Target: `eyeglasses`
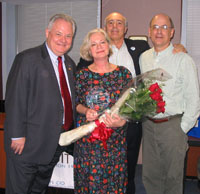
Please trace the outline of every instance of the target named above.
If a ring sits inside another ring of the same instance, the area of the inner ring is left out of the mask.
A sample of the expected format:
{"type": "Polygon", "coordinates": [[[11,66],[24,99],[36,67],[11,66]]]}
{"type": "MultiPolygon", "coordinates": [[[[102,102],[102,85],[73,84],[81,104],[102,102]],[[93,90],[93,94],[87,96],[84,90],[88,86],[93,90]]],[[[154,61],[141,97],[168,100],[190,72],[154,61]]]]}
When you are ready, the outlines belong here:
{"type": "Polygon", "coordinates": [[[154,30],[162,29],[160,30],[167,30],[171,28],[173,28],[166,25],[158,26],[160,25],[154,25],[150,27],[154,30]]]}

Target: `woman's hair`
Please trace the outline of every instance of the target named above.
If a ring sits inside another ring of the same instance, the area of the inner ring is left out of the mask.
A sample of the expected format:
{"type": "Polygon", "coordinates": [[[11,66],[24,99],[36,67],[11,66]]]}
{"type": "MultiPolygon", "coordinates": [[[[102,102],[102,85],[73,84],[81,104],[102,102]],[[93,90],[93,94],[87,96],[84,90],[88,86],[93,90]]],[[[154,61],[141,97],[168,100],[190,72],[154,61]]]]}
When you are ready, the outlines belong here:
{"type": "Polygon", "coordinates": [[[112,53],[111,43],[110,39],[107,34],[104,30],[100,28],[95,28],[97,29],[94,29],[88,32],[88,34],[86,35],[80,48],[80,54],[82,58],[88,61],[89,61],[93,60],[93,58],[90,51],[91,43],[90,39],[93,34],[98,33],[102,33],[104,36],[109,45],[109,56],[112,55],[113,51],[112,53]]]}
{"type": "Polygon", "coordinates": [[[48,25],[48,27],[47,27],[49,31],[50,31],[54,23],[57,19],[62,19],[66,21],[67,22],[71,23],[72,24],[73,34],[75,33],[76,27],[75,21],[74,21],[72,17],[66,14],[56,14],[50,18],[48,25]]]}

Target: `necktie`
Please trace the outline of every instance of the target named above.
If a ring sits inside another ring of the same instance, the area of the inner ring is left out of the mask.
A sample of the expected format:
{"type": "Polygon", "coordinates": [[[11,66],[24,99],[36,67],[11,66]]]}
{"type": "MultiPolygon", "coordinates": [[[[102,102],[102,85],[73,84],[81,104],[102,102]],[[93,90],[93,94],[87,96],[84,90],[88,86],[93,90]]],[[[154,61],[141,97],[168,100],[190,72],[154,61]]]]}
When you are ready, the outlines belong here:
{"type": "Polygon", "coordinates": [[[62,127],[66,130],[68,130],[72,125],[73,119],[72,104],[70,95],[67,84],[63,68],[62,63],[62,57],[58,57],[58,67],[60,83],[61,93],[64,103],[64,127],[62,127]]]}

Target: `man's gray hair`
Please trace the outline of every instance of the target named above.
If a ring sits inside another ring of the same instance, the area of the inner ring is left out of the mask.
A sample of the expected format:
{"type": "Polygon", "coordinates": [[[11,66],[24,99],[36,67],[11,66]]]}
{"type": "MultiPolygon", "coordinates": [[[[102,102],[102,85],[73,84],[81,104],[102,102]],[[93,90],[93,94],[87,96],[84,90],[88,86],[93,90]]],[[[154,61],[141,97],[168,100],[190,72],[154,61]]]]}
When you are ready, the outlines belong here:
{"type": "Polygon", "coordinates": [[[71,23],[72,24],[73,34],[75,33],[76,28],[76,24],[73,18],[70,16],[66,14],[56,14],[50,18],[48,25],[48,27],[47,27],[49,31],[50,31],[54,23],[57,19],[62,19],[66,21],[67,22],[71,23]]]}

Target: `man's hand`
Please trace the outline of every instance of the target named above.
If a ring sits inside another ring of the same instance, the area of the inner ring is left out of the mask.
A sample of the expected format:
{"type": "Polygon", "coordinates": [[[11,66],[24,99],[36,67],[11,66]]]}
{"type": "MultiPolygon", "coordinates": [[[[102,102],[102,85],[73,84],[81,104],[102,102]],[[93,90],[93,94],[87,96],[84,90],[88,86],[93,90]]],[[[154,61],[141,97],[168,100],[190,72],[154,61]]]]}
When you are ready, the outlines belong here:
{"type": "Polygon", "coordinates": [[[175,54],[181,52],[187,53],[187,51],[185,47],[181,44],[174,44],[173,47],[174,45],[173,53],[175,54]]]}
{"type": "Polygon", "coordinates": [[[22,152],[24,148],[26,138],[25,140],[25,137],[23,137],[21,138],[13,140],[12,138],[11,147],[14,151],[15,154],[19,154],[19,156],[22,152]]]}

